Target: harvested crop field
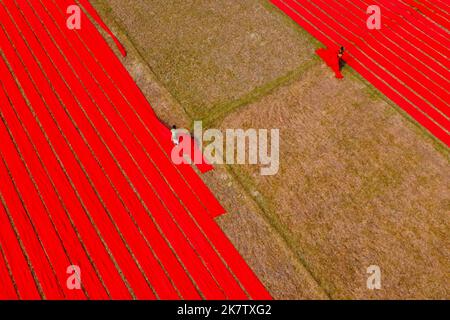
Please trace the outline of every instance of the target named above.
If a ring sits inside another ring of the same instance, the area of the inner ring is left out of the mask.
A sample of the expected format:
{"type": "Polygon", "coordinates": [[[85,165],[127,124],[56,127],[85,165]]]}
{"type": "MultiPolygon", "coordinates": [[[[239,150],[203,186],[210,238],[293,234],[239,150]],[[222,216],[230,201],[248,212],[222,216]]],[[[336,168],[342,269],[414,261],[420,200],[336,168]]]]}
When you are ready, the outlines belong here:
{"type": "Polygon", "coordinates": [[[107,5],[123,31],[135,45],[158,79],[185,109],[189,115],[197,119],[207,118],[216,113],[222,113],[230,103],[292,71],[305,62],[313,51],[313,46],[305,39],[297,36],[296,31],[281,23],[283,17],[270,14],[260,2],[224,0],[212,1],[149,1],[114,0],[106,2],[98,1],[100,6],[107,5]]]}
{"type": "Polygon", "coordinates": [[[371,96],[367,88],[351,76],[343,82],[338,83],[317,63],[306,72],[298,81],[227,117],[219,127],[226,128],[281,128],[281,164],[279,174],[272,177],[261,177],[257,168],[249,166],[233,168],[234,175],[254,197],[266,217],[280,233],[307,268],[332,298],[419,298],[448,296],[449,239],[448,241],[450,200],[449,161],[448,155],[437,150],[416,125],[405,119],[381,98],[371,96]],[[377,264],[383,271],[383,291],[371,292],[366,289],[366,267],[377,264]]]}

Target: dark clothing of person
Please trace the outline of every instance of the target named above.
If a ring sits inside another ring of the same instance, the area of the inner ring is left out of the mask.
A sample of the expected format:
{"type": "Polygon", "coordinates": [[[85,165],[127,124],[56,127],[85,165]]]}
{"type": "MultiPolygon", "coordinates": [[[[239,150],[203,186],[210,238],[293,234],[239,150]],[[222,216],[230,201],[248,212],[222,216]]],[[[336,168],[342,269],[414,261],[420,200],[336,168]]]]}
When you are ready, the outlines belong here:
{"type": "Polygon", "coordinates": [[[339,70],[341,71],[344,67],[346,64],[346,63],[342,57],[339,57],[339,70]]]}

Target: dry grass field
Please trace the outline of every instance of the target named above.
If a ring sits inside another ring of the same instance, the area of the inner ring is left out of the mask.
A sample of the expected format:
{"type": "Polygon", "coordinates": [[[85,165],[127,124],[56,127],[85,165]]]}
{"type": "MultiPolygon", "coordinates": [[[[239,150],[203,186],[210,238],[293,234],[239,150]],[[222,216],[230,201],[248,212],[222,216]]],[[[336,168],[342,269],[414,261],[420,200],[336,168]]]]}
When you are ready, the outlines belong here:
{"type": "Polygon", "coordinates": [[[374,297],[405,298],[448,297],[449,246],[450,188],[448,166],[448,157],[438,152],[416,126],[406,120],[388,104],[367,94],[367,90],[352,78],[339,82],[329,76],[328,71],[317,65],[307,71],[298,81],[227,117],[220,127],[227,128],[281,128],[281,171],[275,177],[262,177],[254,166],[232,168],[240,182],[251,192],[257,191],[261,196],[255,198],[268,220],[280,233],[305,266],[332,298],[361,298],[374,297]],[[371,293],[366,288],[366,268],[372,264],[380,266],[383,273],[383,290],[371,293]]]}
{"type": "Polygon", "coordinates": [[[351,70],[346,70],[344,81],[337,81],[330,72],[313,54],[318,44],[264,0],[213,0],[165,1],[97,0],[93,2],[105,20],[124,43],[129,53],[124,62],[163,121],[189,127],[193,120],[204,120],[208,126],[219,128],[280,128],[280,173],[272,177],[261,177],[256,166],[221,166],[203,177],[229,212],[218,220],[226,233],[275,298],[296,299],[411,298],[450,298],[450,239],[450,190],[449,151],[440,144],[351,70]],[[366,268],[374,263],[382,269],[382,290],[369,291],[366,286],[366,268]]]}
{"type": "Polygon", "coordinates": [[[167,1],[149,0],[145,1],[123,0],[97,1],[107,6],[118,22],[122,31],[134,44],[153,73],[190,116],[196,119],[205,119],[216,113],[223,114],[231,109],[236,101],[244,98],[251,93],[255,94],[287,74],[297,72],[301,65],[308,61],[314,50],[308,39],[299,37],[296,31],[281,22],[285,17],[273,15],[258,1],[236,1],[232,0],[202,1],[195,0],[183,1],[167,1]]]}

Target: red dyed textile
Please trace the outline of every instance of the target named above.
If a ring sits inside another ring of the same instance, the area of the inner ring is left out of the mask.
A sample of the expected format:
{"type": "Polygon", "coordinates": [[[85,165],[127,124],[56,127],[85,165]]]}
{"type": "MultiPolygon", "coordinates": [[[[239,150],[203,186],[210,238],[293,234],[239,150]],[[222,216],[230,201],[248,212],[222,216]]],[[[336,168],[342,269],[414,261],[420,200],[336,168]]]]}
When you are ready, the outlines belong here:
{"type": "Polygon", "coordinates": [[[338,53],[339,50],[325,49],[321,48],[316,51],[316,52],[333,71],[335,74],[336,78],[340,79],[344,78],[340,70],[339,62],[338,53]]]}
{"type": "MultiPolygon", "coordinates": [[[[172,144],[169,131],[157,118],[150,105],[129,74],[93,24],[83,15],[82,30],[69,30],[66,26],[66,10],[73,0],[2,0],[0,4],[0,169],[0,299],[268,299],[272,297],[213,219],[225,210],[189,164],[175,165],[171,160],[172,144]],[[74,265],[81,270],[81,287],[74,290],[67,284],[74,265]]],[[[93,7],[87,6],[94,17],[93,7]]]]}
{"type": "MultiPolygon", "coordinates": [[[[348,49],[345,59],[348,65],[360,74],[375,87],[400,107],[444,144],[450,147],[450,103],[450,42],[444,22],[441,18],[446,19],[444,12],[449,12],[445,1],[433,1],[433,6],[425,10],[425,6],[418,5],[424,12],[416,11],[414,2],[407,0],[390,1],[380,0],[318,0],[314,1],[298,0],[270,0],[302,27],[328,48],[335,48],[341,45],[348,49]],[[382,26],[380,30],[369,30],[366,24],[368,16],[366,12],[369,5],[378,5],[382,12],[382,26]],[[436,18],[437,13],[440,17],[436,18]]],[[[326,57],[332,64],[331,57],[326,57]]]]}

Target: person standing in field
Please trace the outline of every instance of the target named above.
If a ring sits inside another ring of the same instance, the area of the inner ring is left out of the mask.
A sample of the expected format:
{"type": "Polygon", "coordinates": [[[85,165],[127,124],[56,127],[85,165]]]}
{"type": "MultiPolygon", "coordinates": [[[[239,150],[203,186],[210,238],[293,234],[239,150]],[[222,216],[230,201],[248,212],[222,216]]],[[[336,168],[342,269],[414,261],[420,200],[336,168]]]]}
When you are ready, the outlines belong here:
{"type": "Polygon", "coordinates": [[[179,144],[179,139],[177,131],[177,129],[176,125],[173,125],[171,131],[171,139],[174,144],[177,145],[179,144]]]}
{"type": "Polygon", "coordinates": [[[345,52],[345,48],[342,46],[341,46],[338,52],[337,57],[338,57],[339,71],[341,71],[345,65],[346,63],[343,58],[345,52]]]}
{"type": "Polygon", "coordinates": [[[324,48],[319,48],[316,52],[319,57],[321,57],[324,62],[332,69],[335,74],[335,77],[339,79],[343,79],[344,77],[341,72],[342,68],[347,64],[344,59],[345,49],[342,45],[337,51],[335,47],[326,49],[324,48]]]}

